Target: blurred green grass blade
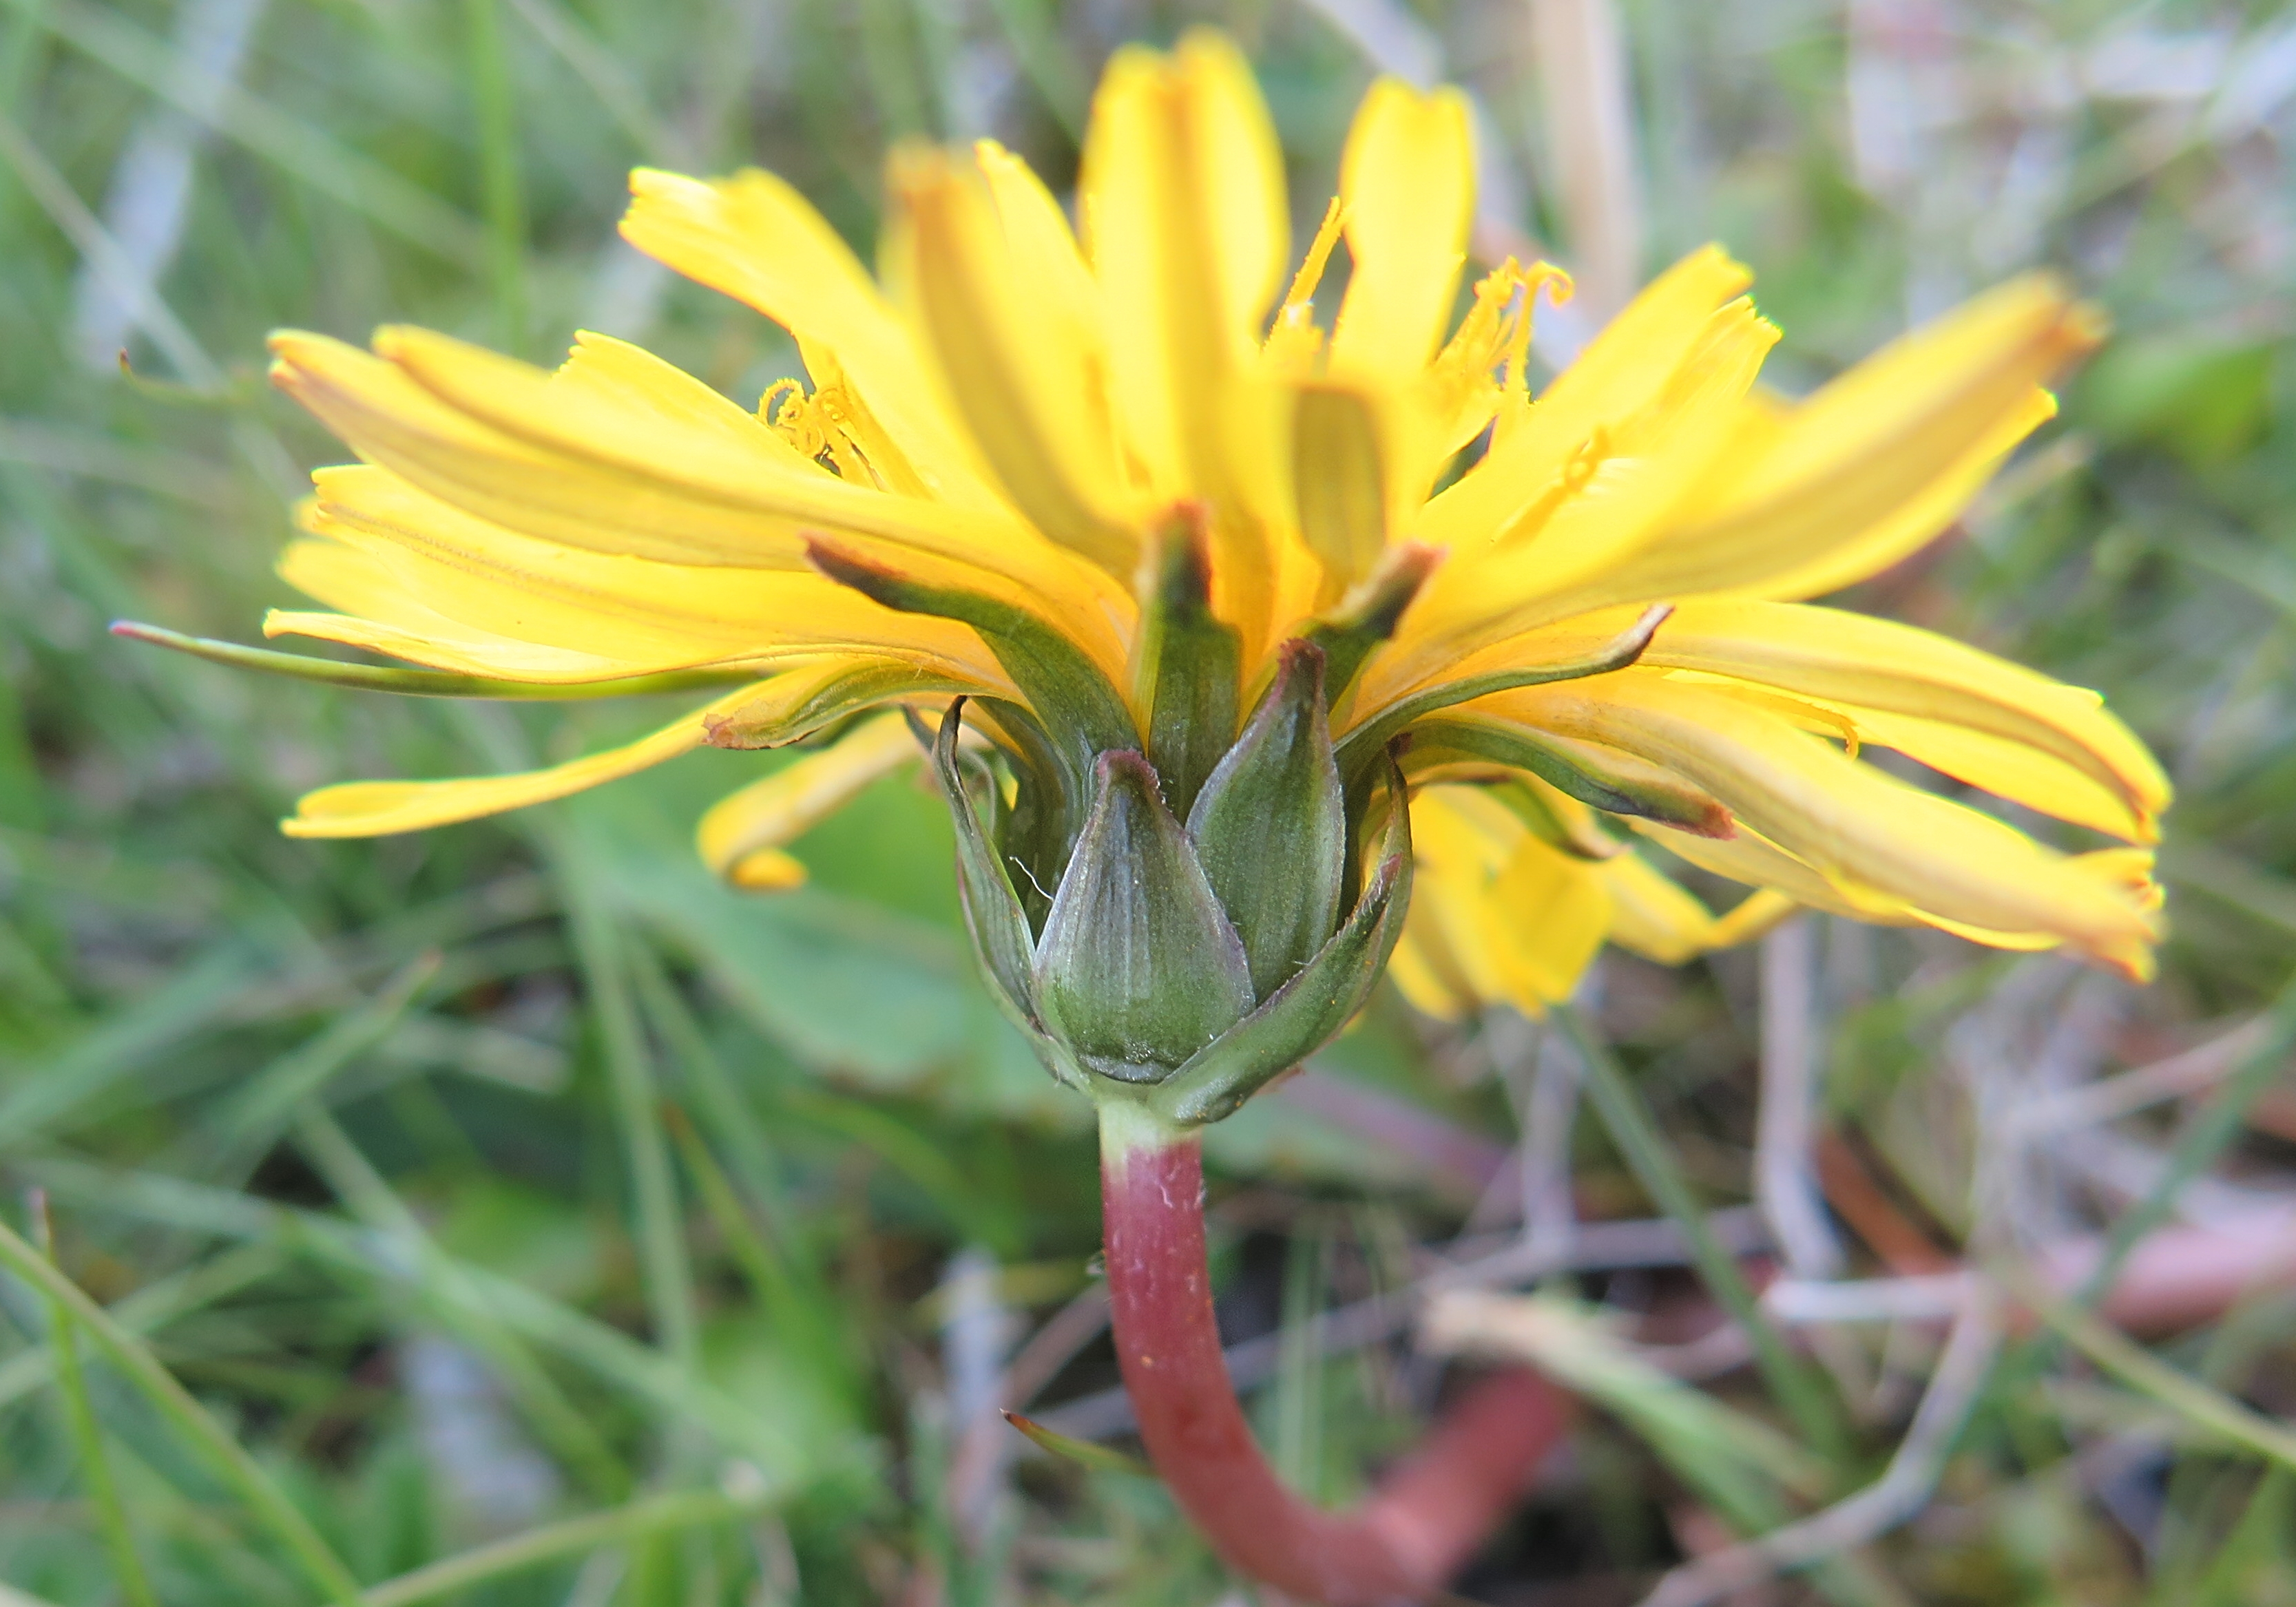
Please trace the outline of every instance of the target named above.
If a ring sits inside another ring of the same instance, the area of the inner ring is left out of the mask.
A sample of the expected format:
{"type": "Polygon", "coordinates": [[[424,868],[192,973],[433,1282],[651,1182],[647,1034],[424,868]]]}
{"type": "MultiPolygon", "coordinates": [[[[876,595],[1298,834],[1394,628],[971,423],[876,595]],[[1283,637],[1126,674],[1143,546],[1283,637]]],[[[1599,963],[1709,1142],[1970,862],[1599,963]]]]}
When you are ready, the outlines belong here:
{"type": "Polygon", "coordinates": [[[1327,1237],[1320,1231],[1294,1232],[1287,1240],[1281,1292],[1279,1358],[1272,1388],[1263,1396],[1264,1408],[1273,1418],[1273,1431],[1267,1435],[1275,1471],[1292,1487],[1320,1499],[1324,1456],[1322,1439],[1325,1403],[1324,1348],[1316,1342],[1316,1317],[1327,1296],[1327,1237]]]}
{"type": "Polygon", "coordinates": [[[0,1580],[0,1607],[61,1607],[59,1604],[0,1580]]]}
{"type": "Polygon", "coordinates": [[[2290,977],[2261,1017],[2262,1030],[2199,1112],[2186,1121],[2169,1149],[2166,1164],[2146,1194],[2114,1221],[2101,1258],[2075,1296],[2079,1306],[2091,1308],[2112,1286],[2130,1250],[2148,1234],[2169,1219],[2184,1186],[2216,1163],[2242,1131],[2251,1107],[2283,1073],[2292,1050],[2296,1050],[2296,975],[2290,977]]]}
{"type": "Polygon", "coordinates": [[[779,1313],[798,1303],[795,1276],[776,1247],[750,1222],[714,1156],[684,1112],[673,1106],[666,1113],[667,1125],[708,1211],[713,1226],[751,1283],[753,1294],[768,1313],[779,1313]]]}
{"type": "Polygon", "coordinates": [[[45,824],[46,788],[31,745],[23,700],[13,676],[0,674],[0,825],[28,832],[38,832],[45,824]]]}
{"type": "Polygon", "coordinates": [[[1063,1435],[1016,1411],[1003,1410],[1001,1414],[1016,1430],[1046,1451],[1093,1471],[1113,1472],[1152,1480],[1158,1478],[1150,1464],[1111,1447],[1063,1435]]]}
{"type": "Polygon", "coordinates": [[[461,1284],[457,1266],[439,1249],[419,1221],[323,1107],[308,1102],[295,1115],[301,1152],[339,1196],[370,1227],[389,1234],[405,1248],[414,1266],[411,1277],[441,1324],[496,1367],[524,1416],[541,1441],[591,1489],[619,1500],[629,1490],[630,1477],[589,1418],[564,1393],[520,1341],[495,1318],[488,1303],[461,1284]]]}
{"type": "Polygon", "coordinates": [[[639,83],[580,19],[551,0],[508,0],[513,10],[586,86],[648,164],[671,167],[684,162],[683,140],[653,112],[639,83]]]}
{"type": "MultiPolygon", "coordinates": [[[[1612,1327],[1600,1309],[1558,1295],[1466,1297],[1505,1302],[1505,1339],[1540,1371],[1626,1423],[1693,1494],[1742,1537],[1756,1537],[1783,1528],[1797,1516],[1796,1496],[1816,1497],[1836,1480],[1833,1468],[1767,1423],[1674,1377],[1612,1340],[1612,1327]]],[[[1866,1556],[1852,1554],[1826,1557],[1811,1566],[1811,1578],[1826,1599],[1853,1607],[1877,1607],[1903,1599],[1887,1578],[1866,1556]]]]}
{"type": "MultiPolygon", "coordinates": [[[[78,482],[124,487],[176,500],[208,515],[231,516],[238,511],[237,488],[227,471],[209,458],[158,445],[134,444],[112,439],[102,430],[45,421],[0,418],[0,457],[78,482]]],[[[161,392],[168,400],[180,396],[183,388],[171,381],[145,379],[123,367],[120,380],[137,394],[161,392]]],[[[237,382],[243,392],[230,400],[242,405],[260,394],[261,380],[250,374],[237,382]]]]}
{"type": "MultiPolygon", "coordinates": [[[[282,1259],[274,1245],[245,1244],[139,1289],[106,1309],[124,1331],[142,1336],[152,1332],[176,1318],[195,1312],[276,1271],[282,1259]]],[[[0,1409],[47,1382],[53,1373],[54,1357],[45,1349],[31,1349],[0,1362],[0,1409]]]]}
{"type": "MultiPolygon", "coordinates": [[[[217,391],[226,384],[223,372],[103,220],[92,212],[47,157],[10,118],[0,113],[0,154],[42,210],[79,253],[82,266],[133,311],[135,324],[163,351],[186,381],[201,390],[217,391]]],[[[229,421],[228,434],[242,458],[283,504],[296,497],[300,481],[293,462],[277,439],[256,418],[242,413],[229,421]]]]}
{"type": "Polygon", "coordinates": [[[882,121],[893,140],[931,138],[939,132],[931,111],[915,17],[907,0],[856,0],[852,9],[865,79],[882,121]]]}
{"type": "Polygon", "coordinates": [[[12,1073],[6,1095],[0,1097],[0,1153],[20,1152],[70,1121],[76,1113],[141,1070],[152,1057],[188,1038],[236,1007],[254,980],[252,963],[236,943],[228,940],[140,1000],[119,1010],[47,1061],[12,1073]]]}
{"type": "Polygon", "coordinates": [[[468,217],[397,173],[338,142],[320,127],[282,111],[234,84],[196,84],[195,71],[170,45],[111,10],[80,4],[78,0],[0,0],[123,78],[196,117],[212,104],[215,129],[264,160],[411,242],[459,262],[478,262],[485,254],[485,236],[468,217]]]}
{"type": "Polygon", "coordinates": [[[439,973],[441,959],[436,951],[424,951],[398,970],[375,996],[338,1014],[324,1029],[251,1076],[227,1097],[212,1126],[212,1143],[219,1148],[209,1159],[223,1158],[222,1170],[236,1171],[230,1160],[254,1148],[267,1147],[300,1103],[317,1092],[343,1070],[381,1043],[439,973]]]}
{"type": "Polygon", "coordinates": [[[215,1467],[250,1511],[295,1560],[324,1597],[338,1607],[360,1607],[357,1581],[300,1511],[240,1443],[211,1416],[138,1339],[116,1324],[103,1310],[12,1229],[0,1223],[0,1265],[46,1298],[62,1305],[88,1332],[110,1360],[215,1467]]]}
{"type": "Polygon", "coordinates": [[[750,670],[694,670],[578,684],[531,683],[342,661],[190,635],[133,620],[119,620],[108,627],[113,635],[168,648],[233,668],[254,669],[333,686],[431,698],[477,698],[536,701],[586,701],[733,685],[759,677],[750,670]]]}
{"type": "Polygon", "coordinates": [[[1831,1385],[1796,1353],[1758,1301],[1731,1254],[1715,1239],[1704,1213],[1622,1067],[1573,1006],[1557,1006],[1552,1016],[1570,1041],[1585,1070],[1587,1089],[1620,1153],[1642,1186],[1682,1231],[1709,1291],[1748,1334],[1765,1382],[1812,1449],[1838,1469],[1846,1468],[1850,1439],[1831,1385]]]}
{"type": "Polygon", "coordinates": [[[1812,1497],[1823,1493],[1829,1472],[1824,1464],[1764,1422],[1672,1375],[1636,1353],[1636,1347],[1616,1343],[1616,1315],[1551,1292],[1507,1300],[1507,1341],[1523,1346],[1538,1370],[1628,1423],[1676,1472],[1735,1521],[1757,1530],[1785,1521],[1789,1493],[1812,1497]]]}
{"type": "Polygon", "coordinates": [[[772,1238],[753,1223],[703,1139],[679,1109],[670,1107],[668,1122],[716,1231],[750,1285],[752,1295],[768,1320],[785,1331],[821,1378],[834,1384],[855,1417],[861,1415],[865,1391],[852,1346],[840,1324],[833,1297],[808,1269],[794,1268],[772,1238]]]}
{"type": "Polygon", "coordinates": [[[665,1351],[681,1365],[691,1366],[698,1354],[698,1321],[692,1270],[685,1249],[683,1213],[661,1122],[661,1099],[648,1045],[633,1001],[625,947],[605,910],[594,877],[566,832],[552,832],[586,999],[596,1024],[625,1147],[644,1283],[655,1332],[665,1351]]]}
{"type": "Polygon", "coordinates": [[[766,1416],[658,1351],[523,1284],[467,1264],[457,1264],[472,1298],[521,1335],[576,1364],[674,1419],[700,1427],[730,1453],[757,1462],[771,1477],[793,1478],[802,1461],[788,1439],[766,1416]]]}
{"type": "Polygon", "coordinates": [[[138,323],[187,380],[201,386],[219,382],[222,374],[209,356],[155,289],[139,276],[120,247],[49,159],[12,119],[0,114],[0,156],[59,232],[70,241],[87,266],[134,307],[138,323]]]}
{"type": "Polygon", "coordinates": [[[499,338],[504,349],[523,356],[529,327],[529,301],[525,265],[527,225],[521,189],[518,114],[496,0],[462,0],[468,81],[476,115],[484,216],[486,219],[486,258],[499,338]]]}
{"type": "MultiPolygon", "coordinates": [[[[121,1502],[79,1359],[78,1327],[67,1305],[51,1294],[45,1300],[48,1326],[48,1349],[78,1459],[80,1481],[94,1509],[117,1585],[129,1607],[159,1607],[121,1502]]],[[[53,1267],[54,1248],[44,1197],[35,1191],[32,1206],[37,1248],[53,1267]]]]}
{"type": "Polygon", "coordinates": [[[775,1503],[780,1494],[761,1484],[753,1491],[733,1495],[713,1491],[678,1492],[639,1500],[614,1511],[591,1514],[512,1536],[379,1584],[364,1594],[363,1607],[406,1607],[475,1587],[545,1563],[614,1545],[742,1520],[760,1513],[775,1503]]]}
{"type": "Polygon", "coordinates": [[[2169,1407],[2199,1431],[2292,1470],[2296,1470],[2296,1428],[2262,1416],[2227,1395],[2186,1375],[2078,1306],[2040,1295],[2046,1283],[2038,1275],[2027,1271],[2006,1283],[2050,1328],[2122,1382],[2169,1407]]]}
{"type": "MultiPolygon", "coordinates": [[[[86,528],[48,476],[19,461],[0,457],[0,492],[31,528],[55,566],[60,585],[46,594],[51,606],[65,599],[87,604],[107,616],[135,611],[144,600],[104,543],[84,538],[86,528]]],[[[88,702],[82,711],[94,731],[117,742],[133,734],[120,716],[131,709],[149,721],[150,709],[131,693],[100,680],[75,687],[88,702]]],[[[0,191],[13,195],[12,186],[0,184],[0,191]]],[[[26,619],[20,626],[29,632],[32,622],[26,619]]]]}
{"type": "Polygon", "coordinates": [[[942,1147],[888,1111],[866,1102],[840,1096],[818,1088],[791,1090],[786,1098],[789,1109],[865,1146],[914,1185],[964,1237],[982,1242],[1006,1259],[1017,1252],[1017,1230],[1002,1201],[972,1186],[942,1147]]]}
{"type": "Polygon", "coordinates": [[[2203,840],[2175,840],[2162,846],[2160,875],[2171,887],[2202,891],[2257,920],[2296,934],[2296,881],[2203,840]]]}
{"type": "MultiPolygon", "coordinates": [[[[788,1436],[751,1406],[630,1336],[525,1284],[441,1251],[439,1265],[454,1275],[427,1285],[468,1310],[483,1313],[516,1334],[660,1412],[702,1428],[733,1455],[747,1458],[776,1478],[793,1478],[803,1464],[788,1436]]],[[[320,1213],[299,1210],[160,1174],[94,1167],[59,1159],[44,1159],[23,1168],[32,1178],[85,1209],[115,1212],[184,1229],[279,1243],[359,1278],[422,1284],[421,1273],[395,1237],[350,1226],[320,1213]]]]}
{"type": "Polygon", "coordinates": [[[1069,139],[1081,145],[1091,94],[1090,76],[1059,29],[1057,10],[1050,0],[988,0],[989,7],[1025,75],[1069,139]]]}
{"type": "Polygon", "coordinates": [[[2188,1607],[2248,1607],[2259,1599],[2258,1586],[2270,1587],[2267,1575],[2276,1562],[2285,1564],[2296,1552],[2296,1479],[2284,1464],[2274,1463],[2258,1482],[2242,1518],[2185,1601],[2188,1607]]]}
{"type": "Polygon", "coordinates": [[[784,1252],[797,1254],[800,1249],[786,1222],[783,1171],[774,1145],[722,1059],[670,980],[655,948],[651,944],[633,946],[633,968],[638,995],[651,1022],[673,1050],[685,1087],[716,1142],[728,1152],[742,1188],[784,1252]]]}
{"type": "MultiPolygon", "coordinates": [[[[29,86],[33,83],[45,43],[44,0],[27,0],[4,30],[0,30],[0,115],[16,118],[29,86]]],[[[8,209],[5,198],[0,198],[0,218],[4,218],[8,209]]]]}
{"type": "Polygon", "coordinates": [[[751,1110],[650,946],[633,943],[631,955],[637,992],[647,1017],[675,1054],[684,1083],[718,1143],[732,1152],[742,1174],[739,1192],[685,1107],[674,1103],[664,1105],[664,1120],[711,1221],[770,1319],[784,1324],[816,1369],[846,1394],[857,1417],[865,1391],[852,1346],[808,1239],[791,1229],[778,1159],[751,1110]]]}
{"type": "Polygon", "coordinates": [[[0,916],[0,1011],[19,1018],[25,1027],[13,1036],[43,1044],[52,1034],[83,1024],[68,988],[41,948],[20,923],[0,916]]]}

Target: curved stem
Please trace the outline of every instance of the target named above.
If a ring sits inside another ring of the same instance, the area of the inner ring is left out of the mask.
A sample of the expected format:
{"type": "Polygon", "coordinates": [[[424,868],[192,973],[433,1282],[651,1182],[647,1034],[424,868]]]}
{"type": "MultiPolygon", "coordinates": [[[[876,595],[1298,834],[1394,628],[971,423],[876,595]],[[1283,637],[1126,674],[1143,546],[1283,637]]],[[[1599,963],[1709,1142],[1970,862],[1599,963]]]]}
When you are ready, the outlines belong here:
{"type": "Polygon", "coordinates": [[[1439,1590],[1513,1505],[1567,1423],[1567,1398],[1537,1373],[1513,1368],[1486,1376],[1461,1398],[1415,1452],[1390,1471],[1375,1493],[1351,1510],[1330,1513],[1306,1503],[1283,1485],[1257,1446],[1226,1370],[1212,1305],[1204,1246],[1201,1148],[1196,1134],[1167,1129],[1132,1107],[1109,1104],[1102,1111],[1103,1187],[1108,1283],[1119,1361],[1152,1462],[1185,1511],[1231,1566],[1292,1596],[1333,1607],[1375,1607],[1424,1599],[1439,1590]]]}

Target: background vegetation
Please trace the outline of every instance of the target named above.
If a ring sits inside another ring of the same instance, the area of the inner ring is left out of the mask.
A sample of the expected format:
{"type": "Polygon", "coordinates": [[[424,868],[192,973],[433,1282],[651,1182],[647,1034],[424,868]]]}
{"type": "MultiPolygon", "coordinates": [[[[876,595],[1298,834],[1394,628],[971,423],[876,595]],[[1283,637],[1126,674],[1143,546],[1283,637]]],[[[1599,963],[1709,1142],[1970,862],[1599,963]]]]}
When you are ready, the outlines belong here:
{"type": "Polygon", "coordinates": [[[1773,375],[1799,389],[1963,294],[2031,262],[2056,263],[2112,308],[2121,335],[1962,529],[1857,597],[2100,687],[2161,752],[2181,788],[2164,861],[2176,934],[2152,990],[1929,936],[1831,927],[1675,974],[1611,957],[1587,994],[1665,1142],[1637,1159],[1573,1108],[1568,1058],[1513,1017],[1443,1029],[1390,1000],[1310,1074],[1215,1132],[1213,1215],[1226,1318],[1269,1445],[1296,1480],[1335,1498],[1410,1432],[1441,1377],[1400,1320],[1460,1258],[1509,1247],[1528,1197],[1544,1303],[1507,1308],[1514,1338],[1593,1403],[1522,1516],[1459,1588],[1487,1603],[1629,1603],[1671,1567],[1890,1477],[1903,1528],[1746,1602],[2296,1603],[2296,1339],[2288,1269],[2198,1323],[2137,1324],[2146,1350],[2064,1312],[2043,1330],[1909,1321],[1803,1324],[1824,1430],[1780,1409],[1682,1267],[1669,1185],[1727,1209],[1754,1188],[1761,1016],[1812,986],[1826,1177],[1852,1272],[2034,1265],[2100,1232],[2288,1229],[2296,1086],[2243,1029],[2296,961],[2296,430],[2290,336],[2296,14],[2270,4],[2021,0],[1625,0],[1634,136],[1595,141],[1623,184],[1574,206],[1588,136],[1520,0],[4,0],[0,29],[0,1219],[53,1253],[0,1276],[0,1603],[1191,1603],[1242,1599],[1146,1479],[1043,1457],[988,1414],[1007,1403],[1122,1446],[1092,1270],[1098,1219],[1089,1126],[996,1021],[962,954],[939,805],[897,781],[799,844],[812,885],[766,900],[712,886],[686,840],[701,805],[770,758],[710,752],[550,810],[381,843],[290,843],[273,826],[298,791],[328,779],[507,768],[611,742],[660,710],[409,704],[242,676],[104,637],[114,616],[251,639],[303,471],[340,450],[259,381],[264,331],[421,322],[548,359],[579,325],[641,339],[744,401],[797,365],[777,330],[646,266],[611,239],[628,166],[778,168],[865,250],[889,141],[994,132],[1065,183],[1087,87],[1112,44],[1219,20],[1253,53],[1313,210],[1374,61],[1471,85],[1489,136],[1486,241],[1519,230],[1569,261],[1618,228],[1645,271],[1712,237],[1747,258],[1787,340],[1773,375]],[[1631,1226],[1548,1242],[1564,1166],[1578,1215],[1631,1226]]]}

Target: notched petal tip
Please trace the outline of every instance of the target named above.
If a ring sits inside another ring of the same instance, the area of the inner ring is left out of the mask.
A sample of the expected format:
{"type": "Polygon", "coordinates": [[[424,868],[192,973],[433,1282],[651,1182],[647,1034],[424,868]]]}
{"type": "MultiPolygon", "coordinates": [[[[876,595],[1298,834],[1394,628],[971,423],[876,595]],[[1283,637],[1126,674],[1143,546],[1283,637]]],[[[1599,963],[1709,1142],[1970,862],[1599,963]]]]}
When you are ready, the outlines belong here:
{"type": "Polygon", "coordinates": [[[288,394],[299,396],[299,387],[309,384],[316,376],[314,371],[345,355],[365,357],[358,348],[329,337],[298,329],[289,328],[272,331],[266,338],[266,346],[272,358],[266,370],[266,380],[272,386],[288,394]]]}

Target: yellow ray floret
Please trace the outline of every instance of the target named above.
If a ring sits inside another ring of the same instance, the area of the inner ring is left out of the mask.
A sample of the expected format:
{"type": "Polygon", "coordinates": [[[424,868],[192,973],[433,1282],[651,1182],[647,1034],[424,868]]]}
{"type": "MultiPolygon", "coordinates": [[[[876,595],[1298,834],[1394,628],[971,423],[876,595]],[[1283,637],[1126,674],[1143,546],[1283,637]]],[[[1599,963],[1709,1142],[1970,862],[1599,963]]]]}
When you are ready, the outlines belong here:
{"type": "Polygon", "coordinates": [[[430,782],[358,782],[331,786],[306,795],[281,828],[290,836],[319,838],[387,835],[456,823],[559,799],[651,767],[705,743],[709,717],[735,708],[753,695],[746,689],[673,721],[635,742],[537,771],[430,782]]]}

